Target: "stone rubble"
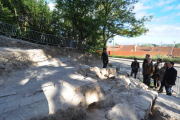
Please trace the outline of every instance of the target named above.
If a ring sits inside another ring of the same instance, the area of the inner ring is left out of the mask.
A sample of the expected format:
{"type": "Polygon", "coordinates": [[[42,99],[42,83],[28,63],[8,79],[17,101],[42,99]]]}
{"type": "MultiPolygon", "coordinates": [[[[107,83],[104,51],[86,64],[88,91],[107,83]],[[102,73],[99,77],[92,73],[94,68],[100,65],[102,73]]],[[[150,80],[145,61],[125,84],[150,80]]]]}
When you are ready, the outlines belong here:
{"type": "Polygon", "coordinates": [[[159,120],[180,120],[180,97],[178,96],[179,97],[173,96],[168,96],[164,94],[159,94],[158,98],[156,99],[153,111],[153,115],[159,120]]]}
{"type": "MultiPolygon", "coordinates": [[[[11,74],[8,76],[2,76],[0,79],[0,120],[30,120],[28,119],[37,120],[41,119],[48,120],[56,119],[65,120],[71,120],[73,119],[84,120],[87,115],[87,110],[90,106],[95,104],[99,110],[106,108],[103,112],[98,120],[150,120],[150,114],[152,111],[153,120],[180,120],[180,98],[178,97],[163,95],[151,90],[144,84],[138,80],[131,77],[125,72],[117,72],[115,68],[111,68],[107,69],[103,68],[101,70],[98,66],[90,67],[91,61],[96,61],[96,58],[91,54],[73,50],[73,49],[63,49],[44,46],[13,39],[11,39],[0,36],[0,63],[0,74],[4,75],[11,74]],[[35,65],[32,67],[27,69],[30,65],[35,65]]],[[[95,116],[91,117],[95,119],[95,116]]]]}

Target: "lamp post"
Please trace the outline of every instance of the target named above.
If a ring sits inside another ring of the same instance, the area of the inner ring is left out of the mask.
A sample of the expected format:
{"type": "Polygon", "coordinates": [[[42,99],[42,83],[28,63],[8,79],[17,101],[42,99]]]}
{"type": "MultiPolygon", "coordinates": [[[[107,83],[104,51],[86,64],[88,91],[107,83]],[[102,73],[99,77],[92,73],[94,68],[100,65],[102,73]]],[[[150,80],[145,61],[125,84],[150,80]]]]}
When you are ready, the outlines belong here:
{"type": "Polygon", "coordinates": [[[113,38],[113,59],[114,57],[114,36],[113,38]]]}

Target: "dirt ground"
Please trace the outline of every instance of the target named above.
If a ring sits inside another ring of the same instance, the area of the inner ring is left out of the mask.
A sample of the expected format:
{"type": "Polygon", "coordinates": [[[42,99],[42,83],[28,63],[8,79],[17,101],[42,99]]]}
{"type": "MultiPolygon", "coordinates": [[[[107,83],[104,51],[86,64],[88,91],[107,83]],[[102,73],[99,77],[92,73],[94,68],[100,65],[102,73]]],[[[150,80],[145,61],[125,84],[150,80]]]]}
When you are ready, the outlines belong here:
{"type": "Polygon", "coordinates": [[[0,36],[0,76],[8,75],[13,72],[15,72],[19,70],[24,70],[31,66],[36,66],[38,62],[41,62],[47,60],[51,58],[55,58],[64,57],[72,58],[78,62],[79,63],[86,64],[90,64],[94,62],[99,62],[99,58],[97,56],[81,51],[69,48],[60,48],[56,46],[52,46],[40,45],[20,40],[9,38],[2,36],[0,36]]]}

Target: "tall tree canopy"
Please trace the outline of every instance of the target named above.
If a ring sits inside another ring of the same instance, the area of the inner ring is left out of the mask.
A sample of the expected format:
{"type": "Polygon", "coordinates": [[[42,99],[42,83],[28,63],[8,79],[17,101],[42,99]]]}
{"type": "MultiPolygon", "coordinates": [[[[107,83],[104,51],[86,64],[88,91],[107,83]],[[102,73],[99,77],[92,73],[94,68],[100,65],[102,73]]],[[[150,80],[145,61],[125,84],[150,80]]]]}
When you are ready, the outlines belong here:
{"type": "Polygon", "coordinates": [[[45,0],[13,0],[1,0],[0,3],[1,6],[0,11],[0,21],[4,21],[5,22],[23,27],[28,27],[31,29],[36,30],[40,32],[50,32],[51,30],[52,13],[50,10],[50,9],[45,0]]]}
{"type": "Polygon", "coordinates": [[[34,30],[41,32],[48,33],[61,36],[75,39],[79,39],[79,44],[84,44],[95,47],[106,47],[107,41],[111,38],[117,35],[128,37],[132,37],[139,36],[146,33],[149,30],[145,27],[145,23],[151,20],[153,16],[143,17],[138,20],[135,16],[136,13],[133,12],[134,6],[139,0],[52,0],[56,5],[56,9],[51,11],[46,0],[0,0],[0,21],[4,21],[8,23],[17,25],[23,27],[27,27],[34,30]]]}

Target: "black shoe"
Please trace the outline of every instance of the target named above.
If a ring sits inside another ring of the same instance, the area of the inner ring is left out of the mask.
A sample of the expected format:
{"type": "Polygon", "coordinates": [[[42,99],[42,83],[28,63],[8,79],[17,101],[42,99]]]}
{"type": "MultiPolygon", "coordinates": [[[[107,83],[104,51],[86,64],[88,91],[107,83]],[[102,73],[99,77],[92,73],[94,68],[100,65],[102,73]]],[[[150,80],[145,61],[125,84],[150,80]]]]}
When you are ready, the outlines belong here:
{"type": "Polygon", "coordinates": [[[171,96],[173,94],[170,93],[165,94],[171,96]]]}
{"type": "Polygon", "coordinates": [[[163,91],[164,90],[159,90],[158,93],[162,93],[163,91]]]}

